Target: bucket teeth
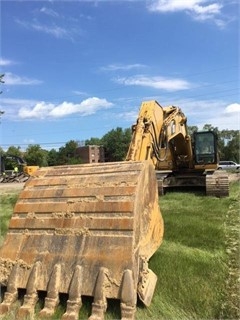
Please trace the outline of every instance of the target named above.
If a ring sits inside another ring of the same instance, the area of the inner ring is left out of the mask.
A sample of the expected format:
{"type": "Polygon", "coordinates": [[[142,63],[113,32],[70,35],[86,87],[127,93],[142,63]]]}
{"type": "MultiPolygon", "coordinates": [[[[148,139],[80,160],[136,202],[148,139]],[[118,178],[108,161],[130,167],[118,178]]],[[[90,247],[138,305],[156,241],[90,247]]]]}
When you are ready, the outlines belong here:
{"type": "Polygon", "coordinates": [[[20,274],[20,268],[19,264],[15,264],[10,274],[7,287],[7,290],[4,295],[4,299],[2,303],[0,305],[0,315],[2,315],[8,313],[11,307],[18,297],[18,281],[20,274]]]}
{"type": "Polygon", "coordinates": [[[132,271],[128,269],[124,271],[122,282],[121,299],[121,319],[124,320],[133,320],[135,315],[136,309],[136,296],[137,298],[135,287],[134,289],[134,284],[133,275],[132,271]]]}
{"type": "MultiPolygon", "coordinates": [[[[96,280],[93,294],[94,300],[92,304],[92,311],[89,320],[104,320],[104,315],[107,309],[107,297],[112,285],[109,270],[104,267],[100,267],[96,280]]],[[[36,262],[32,268],[27,282],[23,305],[18,310],[16,314],[16,319],[32,319],[34,316],[34,312],[35,306],[38,300],[38,291],[40,275],[43,271],[41,262],[36,262]]],[[[70,282],[69,289],[66,311],[60,320],[77,320],[79,317],[79,311],[82,305],[82,301],[83,269],[82,265],[76,265],[70,282]]],[[[132,270],[126,269],[123,273],[120,288],[121,312],[121,320],[134,320],[136,308],[136,303],[137,297],[134,279],[132,270]]],[[[39,317],[45,319],[51,317],[54,313],[59,301],[59,297],[61,278],[63,273],[61,264],[56,264],[53,269],[48,285],[44,308],[39,313],[39,317]]],[[[18,280],[20,273],[20,268],[17,263],[13,268],[9,278],[8,286],[3,301],[0,305],[0,315],[7,313],[12,305],[18,299],[18,280]]]]}
{"type": "Polygon", "coordinates": [[[71,280],[69,291],[69,298],[67,301],[67,306],[66,311],[62,317],[61,320],[77,320],[79,311],[82,305],[81,294],[82,280],[82,267],[78,265],[75,268],[73,276],[71,280]]]}
{"type": "MultiPolygon", "coordinates": [[[[125,270],[123,274],[122,280],[121,297],[121,314],[122,320],[134,320],[136,309],[136,291],[134,287],[134,283],[133,274],[131,270],[125,270]]],[[[97,279],[94,294],[94,301],[92,304],[92,313],[88,320],[103,320],[107,307],[106,291],[109,285],[110,287],[109,280],[109,273],[108,269],[104,268],[100,268],[97,279]]]]}
{"type": "Polygon", "coordinates": [[[53,269],[49,283],[48,282],[47,296],[45,300],[44,308],[40,311],[39,315],[42,319],[43,318],[49,317],[53,315],[57,306],[59,302],[59,292],[61,277],[61,266],[60,264],[56,264],[53,269]]]}
{"type": "Polygon", "coordinates": [[[36,304],[38,300],[38,295],[37,291],[38,285],[39,276],[41,269],[41,264],[40,262],[36,262],[33,267],[29,276],[26,289],[26,293],[24,297],[24,302],[22,306],[19,309],[16,316],[17,319],[21,319],[26,317],[30,317],[31,318],[34,314],[34,309],[36,304]]]}
{"type": "Polygon", "coordinates": [[[104,314],[106,311],[107,307],[106,292],[105,292],[108,282],[107,276],[108,274],[108,269],[102,267],[99,271],[95,287],[94,294],[94,301],[92,304],[92,313],[90,317],[89,316],[89,320],[103,320],[104,318],[104,314]]]}

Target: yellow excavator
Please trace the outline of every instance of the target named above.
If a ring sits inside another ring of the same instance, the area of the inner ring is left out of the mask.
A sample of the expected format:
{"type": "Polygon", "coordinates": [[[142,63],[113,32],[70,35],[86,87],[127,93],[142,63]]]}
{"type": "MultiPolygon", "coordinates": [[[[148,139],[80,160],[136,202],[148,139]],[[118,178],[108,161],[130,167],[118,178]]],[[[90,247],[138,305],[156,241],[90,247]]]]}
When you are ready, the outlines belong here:
{"type": "Polygon", "coordinates": [[[39,169],[39,166],[29,166],[24,159],[19,156],[8,154],[4,154],[6,155],[0,155],[0,183],[13,183],[17,182],[22,183],[27,181],[34,174],[37,169],[39,169]],[[11,170],[7,169],[7,167],[11,167],[12,169],[11,170]],[[13,167],[18,168],[16,172],[13,167]]]}
{"type": "Polygon", "coordinates": [[[210,131],[194,132],[192,138],[188,135],[187,126],[187,118],[179,107],[174,106],[162,107],[155,101],[148,101],[142,103],[138,118],[136,123],[132,128],[133,133],[131,142],[126,159],[127,161],[146,160],[153,163],[157,174],[159,189],[159,194],[164,194],[168,188],[201,187],[205,189],[206,195],[221,197],[229,196],[229,188],[228,175],[217,170],[219,161],[217,143],[217,137],[214,131],[210,131]]]}
{"type": "MultiPolygon", "coordinates": [[[[163,236],[163,221],[159,206],[158,190],[161,183],[157,181],[156,171],[167,170],[176,177],[179,172],[193,176],[195,171],[197,178],[205,174],[206,169],[214,172],[216,165],[216,149],[208,156],[203,152],[196,158],[197,152],[192,150],[190,138],[186,133],[186,119],[180,109],[173,107],[162,108],[155,100],[142,103],[136,125],[133,126],[133,134],[126,160],[121,162],[75,165],[40,168],[26,183],[14,208],[5,240],[0,250],[0,283],[5,289],[3,300],[0,306],[0,315],[8,313],[13,307],[18,297],[18,289],[26,289],[23,303],[16,313],[16,318],[20,319],[34,314],[39,291],[46,291],[45,305],[38,315],[44,319],[53,315],[59,302],[59,292],[68,294],[66,309],[61,320],[77,320],[82,302],[81,296],[93,296],[91,320],[103,320],[107,307],[107,299],[120,299],[121,319],[135,319],[137,297],[148,307],[151,302],[158,276],[148,267],[148,260],[160,246],[163,236]]],[[[195,150],[202,135],[196,135],[195,150]]],[[[216,190],[215,181],[212,189],[216,190]]]]}

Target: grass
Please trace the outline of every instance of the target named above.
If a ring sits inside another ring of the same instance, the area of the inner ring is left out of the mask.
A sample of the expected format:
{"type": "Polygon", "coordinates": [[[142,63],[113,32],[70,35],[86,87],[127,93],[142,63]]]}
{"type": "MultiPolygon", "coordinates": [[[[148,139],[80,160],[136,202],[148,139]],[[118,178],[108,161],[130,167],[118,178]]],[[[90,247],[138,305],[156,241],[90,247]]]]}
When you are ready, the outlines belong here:
{"type": "MultiPolygon", "coordinates": [[[[152,303],[149,308],[144,307],[139,301],[136,315],[136,319],[165,319],[169,320],[190,319],[240,319],[240,310],[238,300],[239,287],[237,283],[239,276],[239,234],[238,230],[239,218],[239,184],[235,182],[230,184],[230,196],[226,198],[207,197],[200,193],[169,192],[164,196],[160,198],[160,205],[165,225],[165,233],[163,243],[150,261],[149,266],[158,276],[158,281],[152,303]]],[[[2,196],[2,206],[0,212],[2,237],[6,230],[13,203],[17,200],[17,194],[2,196]]],[[[118,302],[110,299],[105,319],[120,319],[120,307],[118,302]]],[[[92,298],[83,297],[83,306],[79,314],[79,319],[86,319],[90,315],[92,298]]],[[[63,295],[61,299],[61,303],[52,319],[59,319],[64,312],[67,297],[63,295]]],[[[43,297],[37,307],[38,311],[43,306],[43,297]]],[[[10,314],[6,319],[13,319],[10,314]]]]}
{"type": "Polygon", "coordinates": [[[224,249],[224,245],[225,241],[223,228],[224,216],[228,206],[228,199],[207,198],[198,195],[178,193],[166,195],[160,202],[165,223],[165,234],[164,243],[152,260],[151,265],[152,269],[159,275],[159,284],[157,288],[160,306],[154,310],[154,304],[152,313],[158,316],[155,318],[170,319],[210,319],[219,317],[219,312],[224,295],[224,281],[226,270],[225,264],[226,256],[224,249]]]}
{"type": "Polygon", "coordinates": [[[1,195],[0,204],[0,244],[1,246],[8,228],[9,220],[11,216],[13,207],[16,201],[17,201],[18,195],[17,193],[9,193],[11,194],[7,194],[1,195]]]}

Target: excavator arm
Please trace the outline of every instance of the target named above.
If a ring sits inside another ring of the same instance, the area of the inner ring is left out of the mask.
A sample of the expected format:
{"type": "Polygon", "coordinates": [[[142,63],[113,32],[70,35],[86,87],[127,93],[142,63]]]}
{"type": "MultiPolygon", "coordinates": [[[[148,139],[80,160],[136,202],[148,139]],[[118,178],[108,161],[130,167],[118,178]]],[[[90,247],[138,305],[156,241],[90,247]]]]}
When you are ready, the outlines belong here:
{"type": "Polygon", "coordinates": [[[154,164],[155,170],[166,169],[176,169],[182,166],[193,167],[193,155],[191,145],[191,139],[187,132],[187,127],[186,125],[187,119],[179,107],[171,106],[163,107],[155,101],[142,102],[136,124],[132,128],[133,134],[127,155],[126,160],[131,161],[147,160],[154,164]]]}

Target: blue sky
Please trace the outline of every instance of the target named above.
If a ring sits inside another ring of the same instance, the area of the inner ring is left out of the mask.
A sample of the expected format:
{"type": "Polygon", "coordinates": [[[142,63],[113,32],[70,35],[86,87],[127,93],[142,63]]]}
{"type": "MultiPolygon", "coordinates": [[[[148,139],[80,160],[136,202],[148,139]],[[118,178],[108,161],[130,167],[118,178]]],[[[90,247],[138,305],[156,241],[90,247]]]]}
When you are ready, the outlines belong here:
{"type": "Polygon", "coordinates": [[[222,129],[239,129],[240,98],[239,89],[239,0],[114,0],[44,1],[21,1],[1,0],[1,45],[0,66],[5,82],[1,87],[1,105],[0,110],[5,112],[1,117],[1,147],[5,150],[11,145],[20,146],[23,151],[29,144],[38,144],[47,149],[62,147],[69,140],[83,141],[92,137],[101,137],[109,131],[118,127],[129,128],[135,121],[142,101],[157,100],[162,106],[173,105],[179,106],[187,116],[189,125],[196,125],[200,128],[207,123],[222,129]]]}

